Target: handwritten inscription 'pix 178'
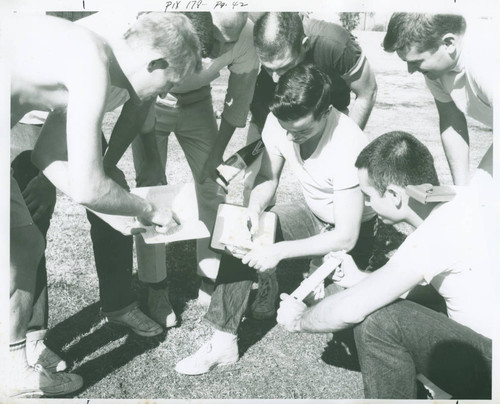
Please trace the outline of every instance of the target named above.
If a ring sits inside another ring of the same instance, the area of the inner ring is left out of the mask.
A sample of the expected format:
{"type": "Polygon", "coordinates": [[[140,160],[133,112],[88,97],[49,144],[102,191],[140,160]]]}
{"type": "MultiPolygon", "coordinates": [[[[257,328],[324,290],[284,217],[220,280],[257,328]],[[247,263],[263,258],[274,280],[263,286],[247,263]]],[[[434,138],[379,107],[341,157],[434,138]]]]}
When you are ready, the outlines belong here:
{"type": "Polygon", "coordinates": [[[219,0],[210,2],[206,2],[202,0],[181,0],[169,1],[171,0],[165,2],[165,12],[175,10],[199,10],[222,9],[233,9],[243,8],[248,6],[248,4],[241,1],[226,2],[219,0]]]}

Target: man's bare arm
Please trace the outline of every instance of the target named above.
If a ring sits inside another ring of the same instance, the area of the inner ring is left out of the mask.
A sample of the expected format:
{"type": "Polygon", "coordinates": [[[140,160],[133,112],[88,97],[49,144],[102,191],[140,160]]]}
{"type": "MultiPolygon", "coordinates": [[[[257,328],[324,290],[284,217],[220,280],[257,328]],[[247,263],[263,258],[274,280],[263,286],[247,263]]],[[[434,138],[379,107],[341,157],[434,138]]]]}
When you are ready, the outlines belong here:
{"type": "Polygon", "coordinates": [[[256,178],[251,194],[250,193],[248,208],[260,214],[266,209],[273,198],[276,192],[281,174],[285,161],[283,157],[269,154],[265,148],[262,155],[262,160],[259,172],[256,178]]]}
{"type": "Polygon", "coordinates": [[[437,111],[438,109],[441,138],[445,154],[449,164],[454,183],[457,185],[463,185],[467,184],[469,175],[469,137],[467,123],[465,116],[457,107],[454,102],[445,103],[435,100],[437,111]]]}
{"type": "MultiPolygon", "coordinates": [[[[293,326],[294,331],[307,332],[335,332],[350,327],[363,321],[368,315],[394,301],[407,291],[420,283],[424,277],[421,273],[403,268],[396,268],[389,263],[371,274],[359,283],[352,287],[330,296],[303,312],[293,326]]],[[[286,300],[281,303],[280,311],[286,304],[286,300]]],[[[278,322],[280,322],[280,313],[278,311],[278,322]]]]}
{"type": "Polygon", "coordinates": [[[367,60],[365,59],[360,69],[353,75],[346,78],[350,88],[356,96],[356,98],[349,112],[349,117],[355,121],[361,129],[364,129],[366,125],[376,100],[377,90],[377,85],[375,76],[367,60]]]}
{"type": "Polygon", "coordinates": [[[348,252],[354,247],[358,239],[363,209],[363,197],[359,187],[349,189],[335,192],[334,198],[335,214],[335,227],[333,230],[319,234],[303,239],[297,240],[285,241],[278,243],[284,259],[294,258],[308,256],[321,256],[326,254],[331,251],[337,251],[344,250],[348,252]]]}
{"type": "Polygon", "coordinates": [[[41,137],[45,136],[47,146],[55,145],[66,137],[67,153],[67,164],[57,164],[57,170],[46,156],[38,154],[40,167],[51,182],[79,203],[97,212],[130,216],[136,216],[147,222],[165,225],[171,221],[168,212],[156,211],[150,203],[143,199],[129,193],[105,175],[103,167],[101,151],[101,128],[107,91],[110,82],[108,74],[106,49],[99,48],[94,41],[82,40],[78,47],[78,58],[72,58],[71,69],[65,81],[68,95],[66,122],[64,126],[64,117],[50,113],[42,132],[41,137]]]}

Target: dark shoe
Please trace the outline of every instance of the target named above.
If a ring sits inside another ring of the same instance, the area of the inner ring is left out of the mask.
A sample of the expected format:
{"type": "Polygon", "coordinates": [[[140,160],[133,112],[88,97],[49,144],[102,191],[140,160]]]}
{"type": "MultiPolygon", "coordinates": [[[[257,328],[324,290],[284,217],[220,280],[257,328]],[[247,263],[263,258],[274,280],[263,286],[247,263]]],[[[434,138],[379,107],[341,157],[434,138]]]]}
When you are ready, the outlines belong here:
{"type": "Polygon", "coordinates": [[[273,318],[276,314],[276,303],[278,299],[278,293],[279,291],[276,271],[270,274],[266,273],[259,273],[259,286],[255,300],[251,306],[251,314],[254,319],[263,320],[273,318]]]}

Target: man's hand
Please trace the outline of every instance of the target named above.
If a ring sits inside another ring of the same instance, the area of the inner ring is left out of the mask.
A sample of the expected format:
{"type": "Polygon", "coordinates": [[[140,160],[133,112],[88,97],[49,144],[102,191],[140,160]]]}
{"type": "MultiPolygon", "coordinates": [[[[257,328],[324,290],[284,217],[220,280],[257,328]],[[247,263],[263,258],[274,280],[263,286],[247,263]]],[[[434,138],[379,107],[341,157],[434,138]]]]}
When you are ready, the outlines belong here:
{"type": "Polygon", "coordinates": [[[282,253],[282,248],[280,248],[280,243],[269,245],[260,247],[256,247],[242,258],[242,263],[247,265],[261,272],[265,272],[275,268],[283,258],[282,253]]]}
{"type": "Polygon", "coordinates": [[[200,184],[204,183],[206,179],[210,178],[215,181],[218,175],[216,168],[222,163],[222,158],[212,152],[207,159],[203,167],[198,180],[200,184]]]}
{"type": "Polygon", "coordinates": [[[136,218],[138,221],[146,226],[156,225],[156,230],[160,233],[165,233],[169,231],[172,227],[180,224],[179,220],[175,214],[169,209],[153,206],[151,211],[144,215],[136,218]]]}
{"type": "Polygon", "coordinates": [[[39,220],[44,213],[52,206],[55,204],[56,196],[56,190],[52,183],[41,174],[32,179],[27,185],[22,194],[28,208],[34,221],[39,220]]]}
{"type": "Polygon", "coordinates": [[[280,306],[277,312],[277,322],[287,330],[291,332],[297,332],[301,331],[300,322],[302,316],[307,307],[303,302],[299,301],[292,297],[284,293],[280,295],[281,301],[280,306]]]}
{"type": "Polygon", "coordinates": [[[136,178],[136,182],[138,187],[154,186],[161,185],[167,185],[167,181],[166,177],[165,172],[159,161],[155,159],[151,160],[146,159],[142,164],[142,166],[136,178]]]}
{"type": "MultiPolygon", "coordinates": [[[[359,270],[357,266],[352,257],[348,254],[343,253],[342,258],[342,262],[340,266],[335,270],[332,276],[332,280],[338,285],[344,288],[349,288],[355,285],[365,278],[368,274],[364,272],[359,270]]],[[[324,258],[325,263],[330,257],[337,257],[339,254],[339,252],[333,252],[328,254],[324,258]]]]}
{"type": "Polygon", "coordinates": [[[247,226],[249,231],[252,238],[253,239],[258,232],[259,231],[260,213],[253,209],[249,208],[247,210],[248,219],[247,220],[247,226]]]}

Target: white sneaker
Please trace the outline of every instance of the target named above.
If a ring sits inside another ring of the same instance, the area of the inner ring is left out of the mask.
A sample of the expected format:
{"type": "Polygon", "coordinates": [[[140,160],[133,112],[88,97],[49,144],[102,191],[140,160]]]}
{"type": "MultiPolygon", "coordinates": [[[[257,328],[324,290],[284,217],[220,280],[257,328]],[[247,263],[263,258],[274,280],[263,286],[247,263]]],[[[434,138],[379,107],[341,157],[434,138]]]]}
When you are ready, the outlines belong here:
{"type": "Polygon", "coordinates": [[[194,354],[184,359],[177,363],[175,370],[179,373],[187,375],[198,375],[206,373],[217,366],[228,365],[236,363],[239,358],[237,343],[235,339],[234,343],[228,344],[223,347],[214,345],[210,341],[206,343],[194,354]]]}
{"type": "Polygon", "coordinates": [[[9,386],[9,396],[19,398],[36,398],[44,396],[61,396],[70,394],[80,389],[83,385],[83,381],[82,377],[76,374],[62,372],[54,373],[48,371],[39,365],[27,367],[23,370],[22,375],[18,374],[12,374],[11,380],[9,386]]]}
{"type": "Polygon", "coordinates": [[[158,324],[146,315],[136,306],[130,310],[120,315],[116,315],[106,314],[107,322],[121,325],[131,329],[132,331],[141,336],[150,337],[158,335],[163,332],[163,328],[158,324]]]}
{"type": "Polygon", "coordinates": [[[59,372],[67,370],[67,363],[45,345],[44,340],[47,330],[43,330],[33,331],[26,333],[26,356],[28,364],[31,366],[39,365],[50,372],[59,372]]]}

